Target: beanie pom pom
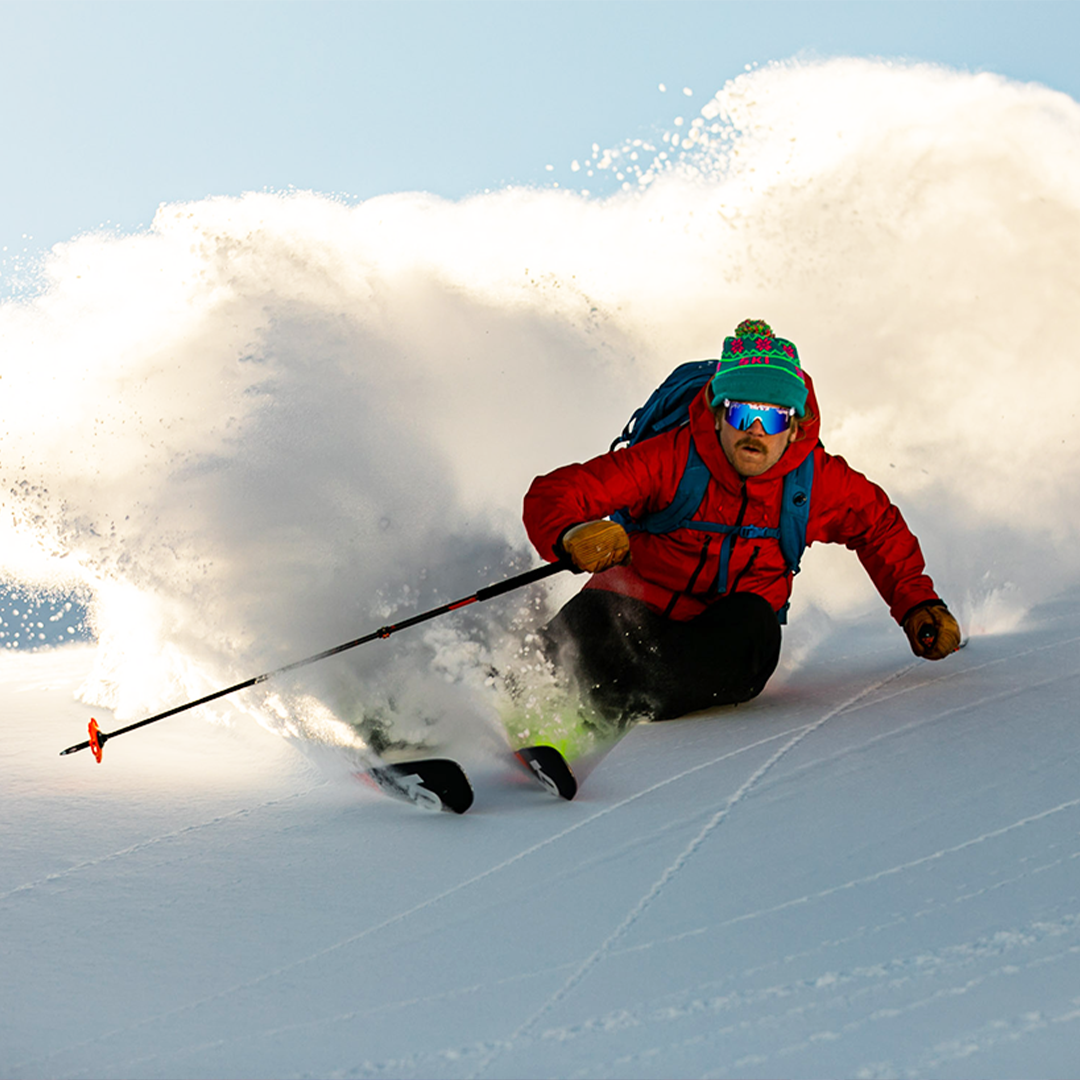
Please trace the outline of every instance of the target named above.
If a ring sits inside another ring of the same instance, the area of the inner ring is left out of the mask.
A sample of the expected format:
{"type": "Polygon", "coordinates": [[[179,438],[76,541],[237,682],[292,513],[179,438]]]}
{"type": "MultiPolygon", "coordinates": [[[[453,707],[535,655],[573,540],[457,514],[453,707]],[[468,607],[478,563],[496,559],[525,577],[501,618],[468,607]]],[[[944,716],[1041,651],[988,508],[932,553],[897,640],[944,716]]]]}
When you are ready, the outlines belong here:
{"type": "Polygon", "coordinates": [[[746,319],[739,324],[735,331],[735,336],[740,338],[755,337],[759,337],[770,338],[775,336],[773,331],[767,322],[763,320],[756,320],[746,319]]]}

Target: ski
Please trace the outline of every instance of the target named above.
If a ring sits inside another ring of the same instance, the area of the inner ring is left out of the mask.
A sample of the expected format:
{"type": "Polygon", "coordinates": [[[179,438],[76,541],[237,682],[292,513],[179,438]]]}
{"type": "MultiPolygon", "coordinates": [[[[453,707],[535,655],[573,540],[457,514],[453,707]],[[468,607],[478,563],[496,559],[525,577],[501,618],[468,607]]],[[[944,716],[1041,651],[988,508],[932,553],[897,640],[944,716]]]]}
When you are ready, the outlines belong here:
{"type": "Polygon", "coordinates": [[[572,769],[560,751],[551,746],[538,745],[519,748],[513,755],[523,768],[552,795],[567,800],[572,800],[577,792],[578,784],[572,769]]]}
{"type": "Polygon", "coordinates": [[[354,773],[359,779],[369,782],[385,793],[397,798],[407,800],[423,810],[450,811],[459,814],[465,813],[473,803],[474,794],[467,776],[459,764],[451,759],[430,758],[369,766],[366,770],[354,773]]]}

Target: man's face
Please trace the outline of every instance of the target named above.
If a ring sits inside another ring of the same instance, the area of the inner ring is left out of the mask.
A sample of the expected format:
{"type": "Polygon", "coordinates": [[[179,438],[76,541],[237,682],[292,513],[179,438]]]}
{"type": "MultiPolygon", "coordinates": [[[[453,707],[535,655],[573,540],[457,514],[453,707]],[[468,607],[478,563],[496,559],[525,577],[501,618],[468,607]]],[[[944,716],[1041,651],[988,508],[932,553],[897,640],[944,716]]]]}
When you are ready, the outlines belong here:
{"type": "MultiPolygon", "coordinates": [[[[775,435],[767,434],[760,420],[755,420],[747,430],[740,430],[730,424],[726,417],[727,408],[721,405],[715,410],[717,428],[721,445],[729,461],[740,476],[747,478],[759,476],[778,462],[789,445],[798,437],[798,427],[793,416],[788,428],[775,435]]],[[[760,402],[765,407],[777,407],[760,402]]]]}

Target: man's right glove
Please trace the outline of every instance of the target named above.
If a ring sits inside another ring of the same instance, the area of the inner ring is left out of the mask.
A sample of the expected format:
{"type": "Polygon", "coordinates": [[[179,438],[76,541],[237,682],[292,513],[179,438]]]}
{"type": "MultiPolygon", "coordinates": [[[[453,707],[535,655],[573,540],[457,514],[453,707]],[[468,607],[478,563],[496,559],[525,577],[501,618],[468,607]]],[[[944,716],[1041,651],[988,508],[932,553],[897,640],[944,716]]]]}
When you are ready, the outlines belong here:
{"type": "Polygon", "coordinates": [[[904,618],[903,626],[915,655],[930,660],[940,660],[960,648],[962,637],[959,625],[942,601],[929,601],[912,609],[904,618]]]}
{"type": "Polygon", "coordinates": [[[561,537],[559,546],[578,570],[590,573],[599,573],[612,567],[629,561],[630,555],[629,538],[624,528],[616,522],[604,519],[587,522],[571,527],[561,537]]]}

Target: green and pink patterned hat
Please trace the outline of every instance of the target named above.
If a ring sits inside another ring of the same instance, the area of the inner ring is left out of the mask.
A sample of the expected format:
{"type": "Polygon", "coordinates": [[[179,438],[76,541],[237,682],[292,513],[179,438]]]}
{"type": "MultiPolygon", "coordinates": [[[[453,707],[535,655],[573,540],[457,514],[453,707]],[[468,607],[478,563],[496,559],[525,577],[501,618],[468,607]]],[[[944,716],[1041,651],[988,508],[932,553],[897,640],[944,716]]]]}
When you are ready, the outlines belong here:
{"type": "Polygon", "coordinates": [[[726,337],[716,373],[711,380],[711,399],[714,407],[724,400],[774,404],[794,408],[799,417],[804,416],[808,392],[795,345],[789,341],[775,336],[770,326],[762,320],[744,320],[736,329],[734,336],[726,337]]]}

